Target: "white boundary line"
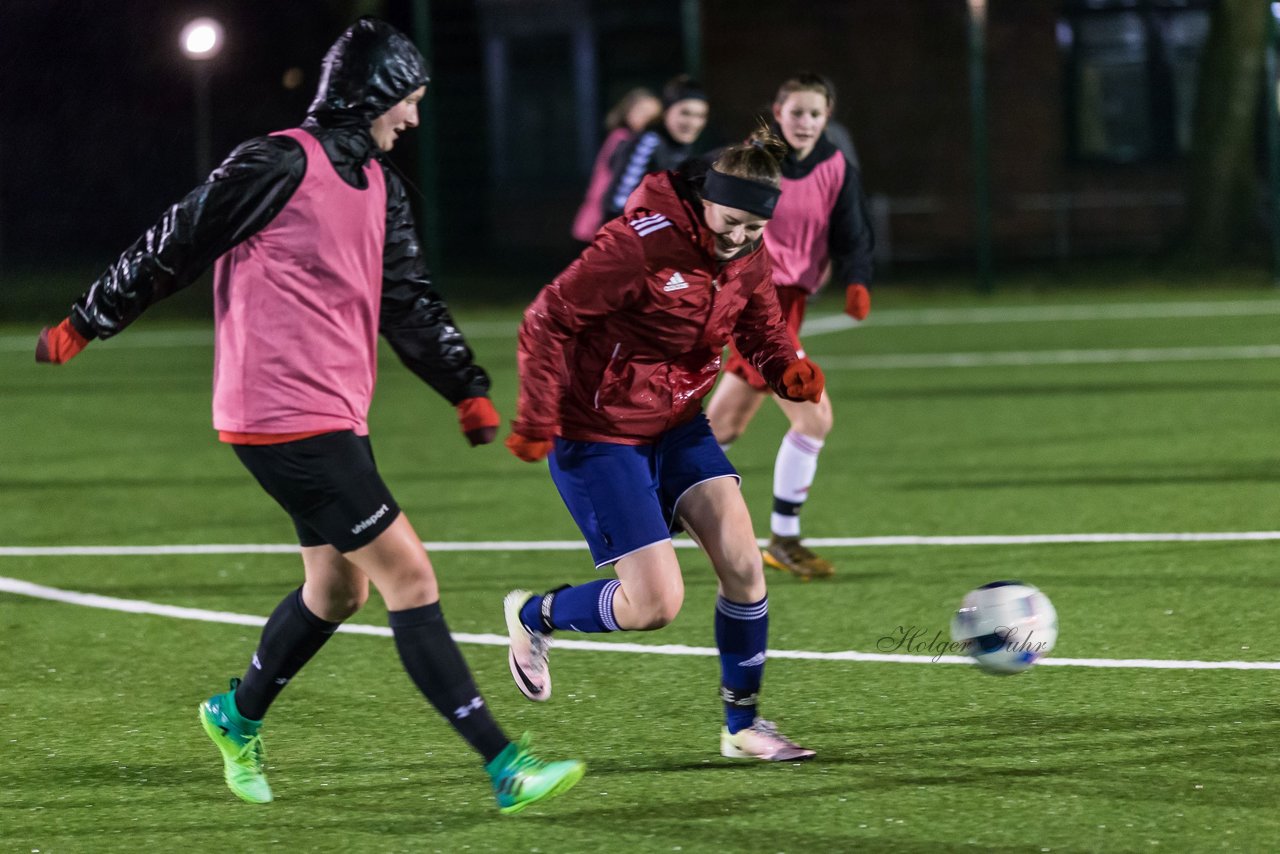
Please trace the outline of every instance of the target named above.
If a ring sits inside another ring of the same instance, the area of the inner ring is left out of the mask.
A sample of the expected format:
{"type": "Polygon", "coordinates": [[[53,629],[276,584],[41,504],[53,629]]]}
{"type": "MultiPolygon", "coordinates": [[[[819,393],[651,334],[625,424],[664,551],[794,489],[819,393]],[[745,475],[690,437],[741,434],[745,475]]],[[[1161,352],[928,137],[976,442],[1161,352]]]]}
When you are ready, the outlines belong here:
{"type": "MultiPolygon", "coordinates": [[[[1280,344],[1258,345],[1111,349],[898,353],[819,357],[824,370],[875,370],[1083,365],[1184,362],[1196,361],[1203,362],[1280,359],[1280,344]]],[[[139,340],[137,347],[174,347],[201,344],[191,334],[157,332],[139,340]]],[[[0,339],[0,351],[13,351],[20,348],[8,347],[0,339]]],[[[115,346],[114,339],[107,346],[115,346]]]]}
{"type": "Polygon", "coordinates": [[[1056,365],[1107,364],[1280,359],[1280,345],[1256,345],[1252,346],[1225,346],[1107,349],[914,353],[850,356],[816,356],[824,370],[868,369],[884,370],[930,368],[1018,367],[1056,365]]]}
{"type": "MultiPolygon", "coordinates": [[[[1266,314],[1280,314],[1280,299],[1094,304],[1043,306],[1025,306],[918,309],[889,309],[873,312],[869,320],[860,323],[842,314],[812,317],[803,325],[801,336],[812,337],[866,325],[873,327],[959,325],[1037,322],[1092,321],[1256,316],[1266,314]]],[[[133,330],[121,337],[98,343],[94,347],[128,348],[213,346],[212,328],[183,330],[133,330]]],[[[466,338],[482,339],[515,337],[517,322],[495,321],[464,322],[461,327],[466,338]]],[[[34,352],[36,326],[30,334],[0,335],[0,352],[34,352]]]]}
{"type": "Polygon", "coordinates": [[[914,326],[969,325],[1007,323],[1123,320],[1253,316],[1264,314],[1280,314],[1280,299],[1218,301],[1127,303],[1109,304],[971,308],[908,309],[873,311],[868,320],[860,323],[843,314],[817,316],[805,321],[800,336],[809,337],[845,330],[859,326],[914,326]]]}
{"type": "MultiPolygon", "coordinates": [[[[128,613],[245,626],[263,626],[267,619],[257,616],[168,605],[63,590],[0,576],[0,592],[69,604],[128,613]]],[[[1037,666],[1061,666],[1132,669],[1264,670],[1280,671],[1280,662],[1119,659],[1082,659],[1050,658],[1040,661],[1037,666]]],[[[775,659],[924,664],[972,664],[967,657],[950,655],[930,656],[850,651],[827,652],[784,650],[770,650],[768,656],[775,659]]],[[[714,648],[670,644],[654,645],[557,639],[556,648],[586,651],[659,655],[715,657],[719,652],[714,648]]],[[[460,643],[490,646],[507,646],[507,637],[494,634],[453,633],[453,637],[460,643]]],[[[385,637],[393,635],[388,627],[351,624],[344,624],[338,630],[345,633],[385,637]]]]}
{"type": "MultiPolygon", "coordinates": [[[[840,538],[806,538],[806,543],[821,547],[861,548],[866,547],[1012,545],[1180,542],[1240,542],[1280,540],[1280,531],[1245,531],[1237,532],[1068,533],[1064,534],[933,536],[912,535],[840,538]]],[[[297,544],[174,544],[170,545],[80,546],[0,546],[0,557],[56,557],[269,554],[289,554],[298,552],[297,544]]],[[[583,540],[423,542],[427,551],[446,552],[537,551],[584,551],[588,548],[583,540]]],[[[673,541],[676,548],[697,548],[691,540],[681,538],[673,541]]],[[[764,546],[768,541],[762,538],[757,544],[764,546]]]]}
{"type": "MultiPolygon", "coordinates": [[[[184,329],[130,329],[126,334],[93,344],[94,349],[106,348],[115,349],[182,348],[211,348],[215,345],[213,327],[209,326],[184,329]]],[[[476,339],[515,338],[518,323],[501,321],[479,321],[463,326],[463,332],[466,337],[476,339]]],[[[0,334],[0,352],[34,352],[38,326],[33,324],[33,331],[30,335],[0,334]]]]}

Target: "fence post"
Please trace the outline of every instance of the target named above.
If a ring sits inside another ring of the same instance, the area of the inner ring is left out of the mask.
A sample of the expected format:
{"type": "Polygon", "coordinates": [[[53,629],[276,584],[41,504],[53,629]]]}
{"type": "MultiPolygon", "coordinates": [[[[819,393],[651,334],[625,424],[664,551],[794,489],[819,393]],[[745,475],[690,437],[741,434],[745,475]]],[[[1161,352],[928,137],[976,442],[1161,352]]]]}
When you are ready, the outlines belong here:
{"type": "Polygon", "coordinates": [[[1268,150],[1270,187],[1270,230],[1272,257],[1272,284],[1280,289],[1280,83],[1277,79],[1277,55],[1280,50],[1280,2],[1271,2],[1264,67],[1265,71],[1264,92],[1266,135],[1268,150]]]}
{"type": "MultiPolygon", "coordinates": [[[[437,110],[433,84],[429,83],[424,97],[419,106],[419,126],[416,130],[418,178],[422,199],[422,221],[419,226],[429,268],[438,281],[443,254],[439,208],[439,197],[435,131],[437,110]]],[[[429,75],[438,76],[439,69],[434,67],[431,46],[430,0],[415,0],[412,5],[413,40],[427,62],[429,75]]]]}

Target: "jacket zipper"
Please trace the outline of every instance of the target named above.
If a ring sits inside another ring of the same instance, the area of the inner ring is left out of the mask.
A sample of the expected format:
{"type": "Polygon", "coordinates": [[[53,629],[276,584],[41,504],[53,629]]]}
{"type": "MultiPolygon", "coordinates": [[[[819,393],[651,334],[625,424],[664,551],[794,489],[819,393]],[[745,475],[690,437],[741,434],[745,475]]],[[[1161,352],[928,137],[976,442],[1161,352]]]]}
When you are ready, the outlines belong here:
{"type": "MultiPolygon", "coordinates": [[[[606,364],[605,375],[607,375],[609,369],[616,358],[620,350],[622,341],[616,343],[609,360],[606,364]]],[[[599,400],[600,391],[603,385],[603,375],[601,381],[598,386],[594,396],[593,405],[596,410],[600,409],[599,400]]]]}

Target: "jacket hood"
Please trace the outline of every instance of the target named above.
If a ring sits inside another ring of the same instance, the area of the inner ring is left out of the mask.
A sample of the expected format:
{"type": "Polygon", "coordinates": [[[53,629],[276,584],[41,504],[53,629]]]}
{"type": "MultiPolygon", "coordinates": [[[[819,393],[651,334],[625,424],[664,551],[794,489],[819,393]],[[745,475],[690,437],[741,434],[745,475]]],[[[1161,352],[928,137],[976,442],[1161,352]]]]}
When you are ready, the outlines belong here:
{"type": "Polygon", "coordinates": [[[322,71],[316,96],[307,113],[326,126],[353,124],[367,126],[418,88],[428,83],[429,76],[425,60],[409,38],[386,22],[372,17],[363,17],[344,32],[329,49],[322,63],[322,71]]]}

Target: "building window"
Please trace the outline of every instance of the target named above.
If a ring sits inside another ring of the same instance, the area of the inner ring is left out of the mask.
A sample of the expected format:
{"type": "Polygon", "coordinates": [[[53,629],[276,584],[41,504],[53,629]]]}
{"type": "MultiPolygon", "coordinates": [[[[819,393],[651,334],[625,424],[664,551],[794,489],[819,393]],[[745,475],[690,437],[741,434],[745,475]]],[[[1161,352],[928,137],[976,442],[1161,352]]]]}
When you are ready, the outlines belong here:
{"type": "Polygon", "coordinates": [[[1208,35],[1211,0],[1068,0],[1058,29],[1066,65],[1069,150],[1076,160],[1116,163],[1138,163],[1179,158],[1189,150],[1200,55],[1208,35]]]}

